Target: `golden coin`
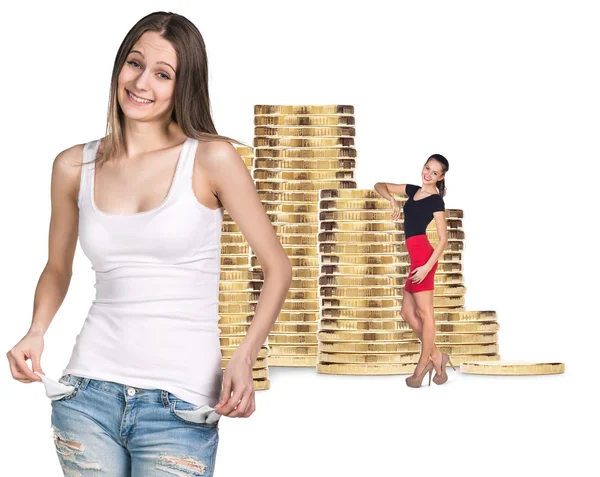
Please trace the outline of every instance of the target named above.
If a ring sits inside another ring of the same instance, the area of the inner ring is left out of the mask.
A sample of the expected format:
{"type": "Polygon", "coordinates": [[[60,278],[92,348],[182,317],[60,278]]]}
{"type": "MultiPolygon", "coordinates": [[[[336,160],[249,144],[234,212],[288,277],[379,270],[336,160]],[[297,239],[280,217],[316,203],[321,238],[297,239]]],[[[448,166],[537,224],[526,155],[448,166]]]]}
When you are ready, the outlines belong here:
{"type": "Polygon", "coordinates": [[[492,343],[490,344],[483,344],[463,345],[459,344],[455,345],[442,345],[438,346],[439,351],[447,354],[451,356],[460,355],[497,355],[499,351],[499,347],[497,343],[492,343]]]}
{"type": "MultiPolygon", "coordinates": [[[[319,220],[319,231],[350,232],[378,232],[403,231],[404,227],[403,220],[394,221],[390,220],[382,221],[366,221],[362,220],[350,221],[329,221],[319,220]]],[[[462,223],[461,219],[446,219],[447,230],[462,230],[462,223]]],[[[435,222],[431,222],[426,229],[432,231],[437,230],[435,222]]]]}
{"type": "MultiPolygon", "coordinates": [[[[390,319],[385,320],[352,320],[344,319],[340,320],[334,319],[321,319],[319,323],[319,330],[402,330],[407,331],[412,329],[408,323],[403,321],[390,319]]],[[[498,322],[465,322],[443,323],[435,322],[436,331],[445,333],[458,332],[463,333],[478,332],[476,333],[498,331],[499,327],[498,322]]]]}
{"type": "Polygon", "coordinates": [[[249,281],[245,282],[241,281],[223,281],[221,280],[219,284],[219,291],[231,291],[235,292],[250,291],[260,291],[264,282],[262,281],[249,281]]]}
{"type": "Polygon", "coordinates": [[[270,366],[289,366],[308,367],[312,367],[316,366],[317,360],[317,355],[309,355],[307,356],[274,356],[270,357],[270,366]]]}
{"type": "MultiPolygon", "coordinates": [[[[404,232],[368,233],[327,232],[326,232],[320,232],[318,235],[319,242],[333,242],[338,243],[342,242],[346,243],[350,242],[361,243],[367,243],[396,242],[405,241],[404,232]]],[[[464,232],[460,230],[447,230],[448,241],[464,240],[464,232]]],[[[437,238],[435,232],[427,231],[427,238],[430,239],[437,238]]]]}
{"type": "MultiPolygon", "coordinates": [[[[317,257],[296,257],[290,256],[289,259],[291,263],[292,267],[311,267],[315,268],[319,265],[317,257]]],[[[251,266],[259,266],[259,262],[257,257],[253,255],[251,258],[251,266]]]]}
{"type": "Polygon", "coordinates": [[[560,374],[564,373],[565,367],[564,363],[556,362],[526,361],[508,361],[480,362],[472,360],[461,363],[460,371],[464,373],[471,374],[502,375],[533,375],[560,374]]]}
{"type": "Polygon", "coordinates": [[[255,136],[260,137],[335,137],[355,137],[355,127],[347,126],[330,127],[326,126],[318,127],[276,127],[256,126],[254,129],[255,136]]]}
{"type": "Polygon", "coordinates": [[[419,359],[420,353],[392,354],[393,353],[381,354],[368,354],[346,353],[328,353],[322,352],[318,354],[317,358],[320,363],[338,363],[343,364],[360,363],[364,364],[369,363],[388,363],[417,364],[419,359]]]}
{"type": "Polygon", "coordinates": [[[299,213],[297,214],[281,212],[266,212],[266,214],[269,219],[274,227],[281,224],[289,224],[318,225],[317,218],[317,214],[311,213],[299,213]]]}
{"type": "Polygon", "coordinates": [[[219,314],[220,318],[218,322],[219,326],[224,325],[237,325],[251,322],[254,316],[255,315],[233,314],[219,314]]]}
{"type": "Polygon", "coordinates": [[[318,213],[318,208],[317,204],[304,202],[305,203],[299,203],[281,202],[277,203],[269,202],[263,202],[262,204],[266,212],[289,213],[307,213],[314,214],[318,213]]]}
{"type": "MultiPolygon", "coordinates": [[[[348,341],[352,342],[359,341],[371,341],[375,342],[384,341],[415,342],[418,341],[416,334],[411,331],[383,332],[371,331],[372,332],[356,331],[317,331],[317,339],[320,341],[348,341]]],[[[497,333],[436,333],[435,343],[443,345],[448,344],[488,344],[497,343],[497,333]]]]}
{"type": "Polygon", "coordinates": [[[412,364],[399,363],[375,364],[349,364],[327,363],[320,363],[318,362],[316,366],[316,371],[321,374],[363,375],[384,375],[407,374],[411,374],[414,372],[416,365],[412,364]]]}
{"type": "MultiPolygon", "coordinates": [[[[451,358],[452,363],[455,367],[458,366],[460,367],[463,362],[469,362],[475,360],[481,361],[492,362],[499,361],[501,358],[499,354],[491,353],[493,354],[462,355],[450,355],[450,360],[451,358]]],[[[447,368],[451,365],[447,364],[447,368]]]]}
{"type": "Polygon", "coordinates": [[[326,115],[337,114],[354,115],[354,107],[350,105],[254,105],[254,115],[280,115],[284,114],[299,115],[326,115]]]}
{"type": "Polygon", "coordinates": [[[289,311],[289,310],[300,311],[319,311],[319,305],[318,300],[287,300],[282,306],[282,310],[289,311]]]}
{"type": "Polygon", "coordinates": [[[310,246],[315,247],[315,252],[317,251],[316,246],[316,235],[284,234],[278,234],[278,238],[280,243],[285,246],[288,245],[295,245],[307,247],[310,246]]]}
{"type": "Polygon", "coordinates": [[[313,115],[274,115],[262,116],[258,115],[254,117],[254,122],[255,126],[355,126],[355,118],[351,115],[337,115],[321,115],[317,116],[313,115]]]}
{"type": "MultiPolygon", "coordinates": [[[[323,210],[330,210],[343,211],[350,210],[354,211],[371,210],[384,210],[392,213],[392,208],[390,202],[379,195],[379,199],[319,199],[319,207],[323,210]]],[[[399,205],[403,205],[406,199],[398,201],[399,205]]]]}
{"type": "MultiPolygon", "coordinates": [[[[369,255],[353,254],[329,254],[319,253],[320,263],[325,264],[361,265],[389,265],[393,264],[406,265],[410,264],[410,258],[408,253],[396,254],[373,254],[369,255]]],[[[462,254],[458,252],[443,252],[437,263],[462,263],[462,254]]]]}
{"type": "Polygon", "coordinates": [[[280,170],[258,169],[255,168],[252,175],[255,180],[274,181],[317,181],[340,180],[349,180],[354,179],[355,174],[354,170],[337,170],[333,169],[329,170],[301,170],[297,171],[293,170],[280,170]]]}
{"type": "Polygon", "coordinates": [[[264,148],[256,149],[255,154],[256,158],[297,158],[306,159],[337,158],[357,158],[357,149],[350,147],[339,147],[337,148],[313,148],[307,149],[303,148],[287,149],[274,149],[264,148]]]}
{"type": "Polygon", "coordinates": [[[269,364],[271,365],[272,361],[271,361],[274,356],[314,356],[316,359],[317,351],[317,344],[304,346],[294,345],[277,345],[270,345],[271,351],[269,358],[269,364]]]}
{"type": "Polygon", "coordinates": [[[337,180],[307,181],[287,181],[283,182],[267,181],[256,179],[255,184],[257,190],[262,191],[317,191],[324,187],[338,187],[342,189],[352,188],[356,187],[356,181],[344,179],[337,180]]]}
{"type": "Polygon", "coordinates": [[[314,223],[312,224],[273,224],[273,228],[277,234],[294,234],[311,235],[315,235],[318,231],[318,224],[314,223]]]}
{"type": "Polygon", "coordinates": [[[221,249],[221,253],[227,255],[231,254],[232,255],[238,255],[245,254],[249,253],[249,244],[222,244],[221,249]]]}
{"type": "Polygon", "coordinates": [[[397,354],[402,353],[416,353],[421,351],[421,344],[418,342],[329,342],[319,341],[318,346],[319,353],[323,352],[336,353],[359,353],[363,354],[368,353],[374,353],[378,354],[387,353],[397,354]]]}
{"type": "Polygon", "coordinates": [[[435,343],[441,345],[454,344],[490,344],[498,342],[497,333],[469,333],[465,334],[455,333],[446,333],[448,334],[437,333],[435,339],[435,343]]]}
{"type": "Polygon", "coordinates": [[[255,309],[255,305],[248,303],[219,303],[219,315],[226,314],[244,314],[251,313],[253,314],[255,309]]]}
{"type": "Polygon", "coordinates": [[[320,341],[401,341],[411,339],[415,336],[413,332],[401,331],[380,331],[382,332],[372,331],[368,332],[362,331],[339,331],[321,330],[317,332],[316,338],[320,341]]]}
{"type": "Polygon", "coordinates": [[[223,235],[226,234],[237,234],[242,235],[241,230],[238,225],[233,222],[228,223],[224,222],[223,221],[221,229],[223,235]]]}
{"type": "Polygon", "coordinates": [[[221,254],[221,261],[222,269],[248,269],[248,255],[242,256],[234,257],[221,254]]]}
{"type": "Polygon", "coordinates": [[[248,329],[251,323],[226,324],[220,324],[219,322],[219,327],[221,332],[219,336],[245,335],[246,335],[248,329]]]}
{"type": "MultiPolygon", "coordinates": [[[[232,357],[235,353],[238,347],[221,347],[221,353],[223,359],[228,359],[232,357]]],[[[259,352],[257,356],[257,360],[268,357],[269,353],[269,349],[267,345],[263,345],[259,350],[259,352]]]]}
{"type": "MultiPolygon", "coordinates": [[[[262,358],[257,358],[253,366],[253,369],[265,369],[268,367],[267,358],[265,357],[260,357],[262,358]]],[[[229,358],[225,358],[221,359],[221,367],[222,369],[226,368],[231,359],[231,357],[227,357],[229,358]]]]}
{"type": "MultiPolygon", "coordinates": [[[[222,347],[236,347],[240,345],[241,343],[245,338],[245,336],[219,336],[221,348],[222,347]]],[[[268,342],[268,338],[265,342],[266,345],[268,342]]]]}
{"type": "MultiPolygon", "coordinates": [[[[381,298],[377,297],[365,298],[339,298],[321,297],[321,304],[323,308],[376,308],[401,307],[402,303],[402,298],[394,297],[381,298]]],[[[434,296],[433,299],[434,308],[449,308],[464,307],[464,296],[456,297],[434,296]]]]}
{"type": "Polygon", "coordinates": [[[354,147],[354,137],[255,137],[253,143],[256,148],[325,148],[329,147],[333,149],[336,148],[345,148],[354,147]]]}
{"type": "Polygon", "coordinates": [[[454,322],[457,321],[496,321],[497,316],[495,311],[464,311],[460,312],[452,312],[436,313],[434,317],[436,321],[454,322]]]}
{"type": "MultiPolygon", "coordinates": [[[[319,217],[320,221],[337,221],[342,222],[346,221],[357,222],[365,221],[376,222],[394,222],[403,223],[400,221],[391,221],[391,210],[339,210],[333,209],[331,210],[320,208],[319,217]]],[[[462,219],[463,214],[461,210],[457,209],[445,209],[445,216],[447,220],[454,219],[462,219]]],[[[352,189],[343,189],[347,191],[352,189]]],[[[435,223],[435,221],[431,221],[430,223],[435,223]]]]}
{"type": "Polygon", "coordinates": [[[253,383],[255,391],[266,390],[270,389],[270,380],[268,379],[263,379],[259,380],[254,380],[253,383]]]}
{"type": "Polygon", "coordinates": [[[319,191],[273,191],[257,190],[257,194],[262,202],[270,201],[275,202],[303,202],[316,203],[319,191]]]}
{"type": "Polygon", "coordinates": [[[240,156],[251,156],[254,154],[254,150],[252,147],[246,146],[240,146],[236,145],[234,146],[237,152],[240,156]]]}
{"type": "Polygon", "coordinates": [[[317,311],[315,312],[280,312],[277,319],[277,322],[315,322],[319,320],[319,312],[317,311]]]}
{"type": "Polygon", "coordinates": [[[236,244],[238,245],[247,244],[247,242],[243,234],[239,233],[223,233],[221,236],[221,243],[224,244],[236,244]]]}
{"type": "Polygon", "coordinates": [[[219,301],[226,304],[229,303],[244,303],[248,302],[257,301],[260,296],[260,291],[246,291],[242,292],[219,292],[219,301]]]}
{"type": "Polygon", "coordinates": [[[229,281],[241,281],[245,282],[250,281],[264,281],[264,274],[262,271],[242,270],[221,270],[220,275],[220,280],[229,281]]]}
{"type": "MultiPolygon", "coordinates": [[[[375,266],[323,264],[320,267],[321,274],[326,275],[340,274],[345,275],[401,275],[406,277],[409,272],[409,264],[403,265],[399,264],[375,266]]],[[[436,274],[450,273],[455,274],[462,271],[462,265],[453,263],[438,263],[436,274]]]]}
{"type": "MultiPolygon", "coordinates": [[[[315,333],[299,334],[271,334],[270,332],[268,340],[270,345],[285,344],[293,345],[310,344],[317,345],[317,337],[315,333]]],[[[273,354],[277,354],[273,349],[272,351],[273,354]]]]}
{"type": "Polygon", "coordinates": [[[280,322],[275,322],[270,332],[283,334],[292,333],[316,333],[319,325],[317,322],[304,322],[300,323],[280,322]]]}
{"type": "Polygon", "coordinates": [[[253,160],[253,167],[256,169],[294,170],[355,170],[356,166],[356,160],[352,158],[336,158],[326,157],[324,158],[307,159],[305,158],[292,159],[282,158],[258,158],[253,160]]]}
{"type": "MultiPolygon", "coordinates": [[[[406,254],[407,252],[405,242],[374,244],[330,243],[319,243],[319,252],[323,254],[390,254],[406,254]]],[[[464,242],[460,241],[453,241],[447,243],[445,250],[455,252],[462,251],[464,247],[464,242]]]]}

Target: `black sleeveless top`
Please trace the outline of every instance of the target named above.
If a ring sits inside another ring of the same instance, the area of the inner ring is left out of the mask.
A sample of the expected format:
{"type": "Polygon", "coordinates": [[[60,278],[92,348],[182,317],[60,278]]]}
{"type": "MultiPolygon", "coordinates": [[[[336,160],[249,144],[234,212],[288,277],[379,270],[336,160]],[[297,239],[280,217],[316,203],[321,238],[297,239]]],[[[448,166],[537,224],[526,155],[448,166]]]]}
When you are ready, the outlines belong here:
{"type": "Polygon", "coordinates": [[[425,234],[427,226],[433,219],[433,213],[439,211],[445,211],[445,206],[443,198],[438,194],[433,194],[422,199],[415,201],[413,198],[415,194],[421,187],[413,184],[406,184],[406,194],[408,198],[403,207],[404,217],[404,225],[405,239],[415,235],[425,234]]]}

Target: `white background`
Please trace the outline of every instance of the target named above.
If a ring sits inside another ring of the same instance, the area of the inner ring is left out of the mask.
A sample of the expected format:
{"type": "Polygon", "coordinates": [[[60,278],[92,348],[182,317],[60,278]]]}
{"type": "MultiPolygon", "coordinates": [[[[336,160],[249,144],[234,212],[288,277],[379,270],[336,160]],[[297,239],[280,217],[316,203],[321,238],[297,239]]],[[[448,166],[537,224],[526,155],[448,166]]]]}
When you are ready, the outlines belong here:
{"type": "MultiPolygon", "coordinates": [[[[464,209],[466,302],[468,310],[496,310],[501,328],[499,339],[502,359],[559,361],[567,364],[564,375],[533,377],[481,377],[451,372],[448,385],[408,389],[402,376],[322,376],[310,368],[271,368],[271,390],[256,392],[257,410],[249,419],[222,418],[215,476],[395,476],[418,472],[466,476],[582,474],[593,465],[599,413],[591,400],[597,396],[598,365],[597,254],[598,147],[599,116],[598,18],[591,1],[519,1],[387,2],[185,2],[25,2],[3,11],[2,46],[2,171],[0,178],[3,256],[0,293],[3,307],[0,347],[4,353],[19,341],[30,325],[34,290],[47,258],[51,166],[59,151],[103,136],[112,62],[122,39],[138,19],[155,10],[168,10],[185,15],[198,26],[206,42],[209,57],[210,91],[217,131],[251,144],[254,104],[350,104],[355,106],[358,188],[371,188],[376,181],[419,183],[422,164],[432,152],[448,157],[446,207],[464,209]]],[[[40,382],[28,385],[12,380],[7,363],[1,377],[3,475],[62,476],[51,437],[49,401],[40,382]]],[[[54,380],[59,378],[95,293],[92,267],[78,245],[69,292],[46,335],[41,368],[54,380]]]]}

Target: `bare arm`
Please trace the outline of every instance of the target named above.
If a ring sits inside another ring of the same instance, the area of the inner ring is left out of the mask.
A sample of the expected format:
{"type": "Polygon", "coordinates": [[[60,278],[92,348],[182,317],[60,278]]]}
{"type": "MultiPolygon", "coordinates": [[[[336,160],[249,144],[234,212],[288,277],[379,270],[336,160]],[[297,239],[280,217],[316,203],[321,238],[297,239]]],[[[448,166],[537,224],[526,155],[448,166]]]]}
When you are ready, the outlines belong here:
{"type": "Polygon", "coordinates": [[[57,156],[53,163],[51,185],[51,217],[49,231],[48,254],[48,261],[41,275],[36,288],[34,299],[33,317],[30,331],[44,335],[61,305],[67,293],[72,274],[72,265],[78,237],[78,217],[77,196],[79,188],[80,169],[76,165],[81,162],[83,146],[79,145],[63,151],[57,156]]]}
{"type": "Polygon", "coordinates": [[[379,182],[374,185],[374,189],[381,195],[388,200],[393,199],[391,193],[406,195],[406,184],[400,184],[381,182],[379,182]]]}
{"type": "Polygon", "coordinates": [[[79,145],[61,152],[54,160],[51,179],[51,212],[48,261],[40,277],[35,291],[32,322],[27,333],[7,354],[11,373],[14,379],[24,383],[29,383],[41,380],[33,371],[44,373],[41,367],[41,357],[44,346],[43,337],[66,295],[72,274],[72,265],[78,234],[78,220],[77,197],[79,190],[80,169],[76,165],[81,159],[83,146],[79,145]],[[32,368],[30,369],[27,362],[30,358],[32,368]]]}
{"type": "Polygon", "coordinates": [[[226,142],[216,142],[210,145],[210,153],[203,160],[217,196],[240,230],[256,255],[263,270],[265,278],[254,316],[244,339],[235,352],[249,364],[254,364],[259,352],[280,312],[291,284],[292,276],[292,266],[280,242],[260,200],[254,183],[246,165],[232,145],[226,142]]]}

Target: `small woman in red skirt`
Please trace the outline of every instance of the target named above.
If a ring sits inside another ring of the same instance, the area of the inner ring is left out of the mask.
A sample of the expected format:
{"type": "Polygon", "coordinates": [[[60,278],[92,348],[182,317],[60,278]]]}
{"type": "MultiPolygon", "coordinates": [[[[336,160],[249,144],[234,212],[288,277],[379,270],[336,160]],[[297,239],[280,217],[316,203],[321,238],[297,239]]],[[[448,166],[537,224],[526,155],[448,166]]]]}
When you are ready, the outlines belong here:
{"type": "Polygon", "coordinates": [[[428,158],[422,170],[422,186],[410,184],[376,183],[374,189],[391,202],[393,208],[392,219],[397,221],[400,216],[400,206],[390,193],[407,195],[408,199],[403,207],[405,240],[410,260],[410,269],[404,288],[401,315],[413,330],[421,342],[421,354],[413,374],[405,379],[409,387],[420,387],[423,377],[429,372],[429,384],[433,368],[437,372],[433,379],[436,384],[444,384],[447,380],[446,365],[450,360],[447,354],[441,353],[435,344],[436,331],[435,327],[433,298],[434,284],[434,277],[438,264],[438,259],[443,253],[447,243],[447,232],[444,201],[445,189],[445,174],[450,167],[446,158],[438,153],[428,158]],[[430,243],[426,234],[427,225],[435,218],[439,241],[435,248],[430,243]]]}

